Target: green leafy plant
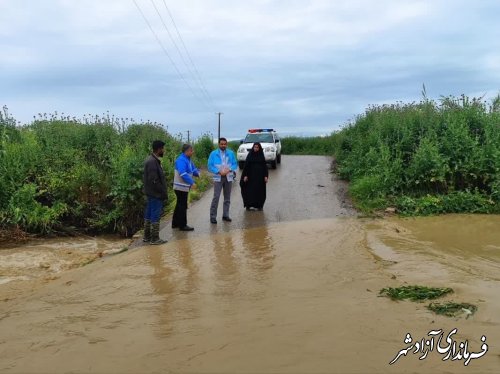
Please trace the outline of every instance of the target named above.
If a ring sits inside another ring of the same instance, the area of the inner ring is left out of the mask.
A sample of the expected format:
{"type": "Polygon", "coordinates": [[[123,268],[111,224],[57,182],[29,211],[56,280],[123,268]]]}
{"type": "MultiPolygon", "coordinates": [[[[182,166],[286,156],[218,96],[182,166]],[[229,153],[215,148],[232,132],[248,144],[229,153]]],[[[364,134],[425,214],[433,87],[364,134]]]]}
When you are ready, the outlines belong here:
{"type": "Polygon", "coordinates": [[[478,308],[474,305],[469,303],[461,303],[449,302],[441,303],[433,302],[426,307],[437,314],[453,317],[465,313],[468,317],[476,312],[478,308]]]}
{"type": "MultiPolygon", "coordinates": [[[[179,153],[181,143],[169,134],[162,125],[149,122],[137,123],[131,119],[120,119],[108,114],[101,116],[84,116],[83,120],[63,115],[40,113],[30,124],[18,126],[5,107],[0,116],[0,229],[17,227],[31,233],[46,233],[68,226],[95,233],[114,232],[129,236],[142,225],[144,204],[142,189],[142,173],[143,161],[151,151],[152,140],[160,139],[166,142],[163,164],[169,184],[173,176],[173,162],[179,153]]],[[[173,195],[170,191],[170,202],[173,195]]]]}
{"type": "Polygon", "coordinates": [[[306,137],[289,136],[281,138],[282,146],[282,150],[283,154],[294,155],[330,155],[334,152],[333,141],[332,136],[326,136],[322,137],[318,136],[314,137],[306,137]]]}
{"type": "Polygon", "coordinates": [[[441,288],[429,287],[414,285],[412,286],[403,286],[394,288],[390,287],[384,288],[380,290],[379,294],[387,296],[394,300],[400,300],[409,299],[413,301],[417,301],[429,299],[435,299],[443,296],[449,293],[453,293],[453,290],[450,288],[441,288]]]}
{"type": "Polygon", "coordinates": [[[407,215],[423,215],[453,212],[488,213],[500,213],[499,195],[500,165],[500,114],[497,109],[498,99],[490,106],[480,100],[462,96],[458,98],[450,97],[442,98],[440,102],[435,102],[425,97],[421,102],[376,106],[371,106],[361,115],[330,136],[338,175],[351,182],[350,191],[357,206],[364,210],[376,210],[396,203],[400,212],[407,215]]]}
{"type": "Polygon", "coordinates": [[[59,218],[66,212],[67,208],[66,204],[59,202],[50,207],[43,205],[36,200],[41,195],[42,191],[37,191],[37,186],[31,183],[24,185],[17,191],[13,194],[9,202],[8,211],[9,216],[8,221],[11,224],[23,227],[28,231],[39,232],[45,234],[50,233],[53,229],[61,224],[59,218]]]}
{"type": "Polygon", "coordinates": [[[204,161],[208,160],[210,154],[215,148],[212,138],[211,134],[204,134],[198,139],[194,142],[193,146],[194,152],[194,156],[197,160],[204,161]]]}

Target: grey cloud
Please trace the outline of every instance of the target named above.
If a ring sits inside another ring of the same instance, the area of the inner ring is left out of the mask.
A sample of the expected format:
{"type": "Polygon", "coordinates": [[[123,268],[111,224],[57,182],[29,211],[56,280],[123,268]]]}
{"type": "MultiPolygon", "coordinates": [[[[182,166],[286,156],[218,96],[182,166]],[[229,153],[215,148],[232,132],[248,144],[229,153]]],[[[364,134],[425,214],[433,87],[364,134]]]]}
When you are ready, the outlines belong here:
{"type": "MultiPolygon", "coordinates": [[[[156,42],[132,2],[86,0],[81,2],[8,0],[0,16],[0,48],[7,54],[0,62],[0,105],[6,104],[17,118],[28,122],[35,112],[56,110],[79,115],[90,112],[101,113],[108,110],[118,116],[140,118],[163,122],[175,133],[190,129],[195,134],[216,130],[216,111],[224,111],[223,122],[225,135],[237,139],[247,128],[270,124],[284,133],[320,134],[329,133],[364,110],[369,104],[419,100],[423,82],[430,96],[436,98],[442,95],[482,92],[498,92],[500,85],[499,55],[496,51],[500,32],[497,20],[500,4],[495,0],[472,2],[463,0],[409,1],[402,2],[357,0],[341,1],[314,0],[309,2],[258,0],[244,3],[209,0],[186,0],[169,4],[183,37],[216,105],[208,105],[193,95],[156,42]]],[[[200,87],[190,75],[151,8],[149,1],[138,0],[167,49],[197,96],[203,96],[200,87]]]]}

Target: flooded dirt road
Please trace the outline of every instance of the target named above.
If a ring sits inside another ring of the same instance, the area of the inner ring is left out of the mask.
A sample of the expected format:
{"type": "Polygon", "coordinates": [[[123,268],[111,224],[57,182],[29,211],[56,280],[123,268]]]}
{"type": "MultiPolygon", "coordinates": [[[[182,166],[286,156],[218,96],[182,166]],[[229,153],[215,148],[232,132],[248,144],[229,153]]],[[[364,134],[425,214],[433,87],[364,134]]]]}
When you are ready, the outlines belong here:
{"type": "Polygon", "coordinates": [[[327,174],[329,158],[284,157],[282,168],[270,171],[271,183],[264,212],[244,212],[236,188],[233,192],[232,223],[208,224],[210,193],[188,210],[188,220],[197,230],[192,233],[173,232],[168,226],[161,232],[170,242],[162,246],[141,246],[119,255],[101,259],[87,266],[61,273],[59,278],[42,285],[35,282],[11,282],[0,286],[0,373],[59,373],[63,372],[124,373],[194,372],[315,373],[497,373],[500,366],[500,264],[500,217],[461,215],[413,219],[363,219],[352,216],[339,194],[340,185],[327,174]],[[409,284],[454,288],[455,293],[444,299],[476,304],[480,309],[472,316],[461,315],[453,318],[438,316],[426,309],[426,303],[396,302],[377,295],[381,288],[409,284]],[[434,350],[424,359],[412,351],[392,365],[388,363],[408,344],[403,341],[409,332],[415,342],[427,337],[431,330],[443,330],[445,337],[454,328],[459,329],[454,340],[468,342],[469,351],[480,353],[483,334],[488,346],[488,353],[465,366],[462,359],[442,361],[445,355],[434,350]],[[299,173],[306,167],[311,171],[311,184],[304,182],[299,173]],[[300,189],[309,194],[300,199],[300,189]],[[288,183],[295,174],[297,183],[288,183]]]}
{"type": "Polygon", "coordinates": [[[269,182],[267,186],[267,197],[263,212],[253,211],[248,212],[244,209],[239,184],[235,182],[232,190],[230,215],[233,221],[229,223],[222,221],[222,193],[218,213],[218,224],[214,225],[209,222],[209,213],[213,190],[207,191],[202,199],[188,209],[188,225],[196,227],[194,232],[182,232],[170,229],[170,220],[166,222],[160,237],[170,240],[189,238],[199,235],[212,234],[231,231],[237,228],[244,229],[263,226],[275,222],[282,222],[325,218],[355,216],[356,212],[346,199],[347,185],[344,181],[332,181],[331,166],[332,158],[317,156],[283,156],[281,165],[275,170],[269,169],[269,182]]]}

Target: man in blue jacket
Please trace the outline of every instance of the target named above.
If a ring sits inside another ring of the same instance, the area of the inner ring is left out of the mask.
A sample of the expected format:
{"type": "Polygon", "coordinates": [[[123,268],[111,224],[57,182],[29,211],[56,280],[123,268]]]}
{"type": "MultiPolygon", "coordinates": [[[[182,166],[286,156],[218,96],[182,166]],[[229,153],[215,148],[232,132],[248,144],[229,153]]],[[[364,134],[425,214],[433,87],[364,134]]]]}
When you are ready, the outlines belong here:
{"type": "Polygon", "coordinates": [[[199,171],[195,166],[191,160],[194,151],[190,144],[184,144],[182,147],[182,152],[176,160],[175,165],[173,188],[176,195],[176,204],[172,221],[172,228],[178,228],[182,231],[192,231],[195,229],[187,225],[188,196],[190,189],[196,187],[193,177],[199,177],[199,171]]]}
{"type": "Polygon", "coordinates": [[[219,138],[219,148],[211,152],[208,161],[208,171],[213,174],[214,189],[214,193],[210,209],[210,223],[217,224],[217,212],[221,190],[223,191],[224,200],[223,205],[223,213],[222,218],[224,221],[231,222],[229,215],[230,202],[232,183],[236,175],[237,165],[236,157],[233,151],[227,148],[227,138],[219,138]]]}

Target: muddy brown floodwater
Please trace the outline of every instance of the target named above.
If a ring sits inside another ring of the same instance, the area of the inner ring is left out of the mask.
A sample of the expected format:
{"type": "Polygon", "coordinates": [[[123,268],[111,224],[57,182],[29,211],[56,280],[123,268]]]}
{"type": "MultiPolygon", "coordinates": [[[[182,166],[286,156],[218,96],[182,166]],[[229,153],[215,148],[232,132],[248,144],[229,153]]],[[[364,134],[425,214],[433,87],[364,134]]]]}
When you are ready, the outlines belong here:
{"type": "Polygon", "coordinates": [[[209,225],[207,208],[210,203],[210,191],[188,210],[188,220],[197,230],[193,233],[172,232],[167,222],[161,234],[170,241],[163,246],[139,246],[117,256],[105,257],[83,267],[59,272],[57,278],[47,282],[19,279],[0,285],[0,373],[116,372],[121,373],[186,372],[320,373],[499,373],[500,359],[500,216],[463,215],[405,219],[395,218],[375,219],[357,218],[343,196],[345,186],[328,175],[329,158],[319,157],[288,157],[277,170],[271,170],[267,204],[263,212],[244,212],[237,187],[233,192],[232,224],[209,225]],[[443,299],[476,304],[479,310],[471,316],[464,314],[452,318],[437,315],[426,309],[427,303],[397,302],[378,296],[379,289],[411,284],[453,288],[455,292],[443,299]],[[448,360],[434,349],[425,359],[411,351],[393,364],[388,364],[408,344],[403,341],[409,332],[414,342],[427,338],[431,330],[442,330],[445,338],[455,327],[457,332],[452,338],[458,343],[467,341],[469,352],[479,353],[485,336],[488,352],[465,366],[464,359],[448,360]]]}

